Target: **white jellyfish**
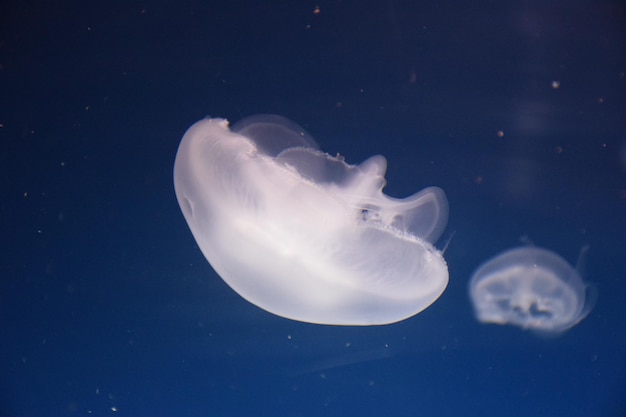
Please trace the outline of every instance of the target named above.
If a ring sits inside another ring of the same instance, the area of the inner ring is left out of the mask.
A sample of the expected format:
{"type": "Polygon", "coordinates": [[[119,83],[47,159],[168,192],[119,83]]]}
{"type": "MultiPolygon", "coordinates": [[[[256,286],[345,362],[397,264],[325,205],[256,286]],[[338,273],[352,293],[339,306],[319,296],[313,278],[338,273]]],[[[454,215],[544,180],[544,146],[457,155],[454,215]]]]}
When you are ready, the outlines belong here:
{"type": "MultiPolygon", "coordinates": [[[[548,250],[535,247],[521,247],[506,251],[482,264],[475,272],[470,280],[469,289],[470,297],[474,307],[476,318],[483,323],[508,324],[542,333],[557,334],[566,331],[584,319],[594,306],[596,299],[595,287],[584,283],[579,272],[558,255],[548,250]]],[[[584,249],[580,256],[584,257],[584,249]]]]}
{"type": "Polygon", "coordinates": [[[174,184],[179,205],[199,247],[214,269],[227,284],[248,301],[276,315],[304,322],[339,325],[370,325],[396,322],[416,314],[428,307],[443,293],[448,281],[448,271],[443,255],[431,245],[441,234],[447,222],[447,201],[442,189],[430,187],[404,199],[390,198],[384,194],[386,162],[383,156],[374,156],[356,166],[317,150],[315,142],[302,128],[279,116],[256,116],[237,123],[231,131],[225,119],[203,119],[189,128],[179,145],[174,168],[174,184]]]}

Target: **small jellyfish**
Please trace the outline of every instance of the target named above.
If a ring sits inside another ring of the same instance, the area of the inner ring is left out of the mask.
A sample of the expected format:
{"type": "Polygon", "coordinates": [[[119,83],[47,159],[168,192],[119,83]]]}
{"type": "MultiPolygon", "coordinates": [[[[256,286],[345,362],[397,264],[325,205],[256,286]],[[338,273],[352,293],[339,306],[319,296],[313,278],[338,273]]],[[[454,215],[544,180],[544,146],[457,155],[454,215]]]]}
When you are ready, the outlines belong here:
{"type": "Polygon", "coordinates": [[[208,261],[227,284],[248,301],[272,313],[290,319],[313,323],[339,325],[372,325],[396,322],[416,314],[428,307],[441,295],[448,283],[448,269],[442,254],[433,245],[446,226],[448,213],[447,199],[440,188],[430,187],[404,199],[391,198],[384,194],[386,161],[381,155],[373,156],[359,165],[348,165],[343,158],[320,152],[315,142],[301,127],[279,116],[256,116],[237,123],[231,129],[225,119],[203,119],[189,128],[179,145],[174,168],[174,184],[179,205],[195,239],[208,261]]]}
{"type": "MultiPolygon", "coordinates": [[[[470,280],[469,289],[470,297],[474,307],[476,318],[483,323],[508,324],[545,334],[559,334],[573,327],[586,317],[593,307],[596,300],[595,287],[584,283],[579,272],[558,255],[548,250],[535,247],[521,247],[506,251],[482,264],[475,272],[470,280]]],[[[582,261],[586,247],[579,255],[582,261]]]]}

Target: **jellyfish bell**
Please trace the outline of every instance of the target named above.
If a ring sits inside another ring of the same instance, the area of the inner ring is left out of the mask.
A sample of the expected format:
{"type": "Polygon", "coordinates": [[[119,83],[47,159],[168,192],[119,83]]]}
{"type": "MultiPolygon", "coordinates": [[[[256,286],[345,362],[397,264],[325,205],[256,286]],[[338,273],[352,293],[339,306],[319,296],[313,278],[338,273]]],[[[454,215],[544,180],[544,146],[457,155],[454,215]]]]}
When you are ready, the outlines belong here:
{"type": "MultiPolygon", "coordinates": [[[[506,251],[485,262],[474,272],[469,285],[470,297],[474,307],[476,318],[483,323],[506,324],[513,325],[542,334],[559,334],[573,327],[586,317],[595,305],[597,294],[594,287],[584,282],[579,271],[555,253],[538,247],[521,247],[506,251]]],[[[579,261],[580,266],[587,250],[583,248],[579,261]]]]}
{"type": "Polygon", "coordinates": [[[444,192],[433,186],[404,199],[390,198],[384,194],[386,159],[375,155],[359,165],[349,165],[340,157],[333,157],[318,150],[314,140],[300,127],[282,118],[258,117],[237,123],[231,131],[225,119],[204,119],[191,126],[181,140],[174,165],[174,182],[177,199],[190,229],[203,254],[223,280],[246,300],[276,315],[304,322],[339,325],[372,325],[396,322],[417,314],[429,306],[443,293],[448,281],[448,271],[443,255],[432,246],[447,224],[447,201],[444,192]]]}
{"type": "Polygon", "coordinates": [[[232,131],[225,119],[204,119],[191,126],[180,143],[174,168],[174,186],[182,212],[200,249],[222,279],[245,299],[266,310],[280,316],[305,322],[346,325],[366,325],[391,323],[417,314],[435,301],[443,293],[448,281],[448,270],[442,255],[432,245],[444,229],[447,221],[447,201],[441,189],[431,187],[405,199],[394,199],[384,195],[386,159],[377,155],[358,165],[349,165],[341,157],[333,157],[318,150],[314,140],[300,127],[279,117],[258,117],[237,123],[232,131]]]}

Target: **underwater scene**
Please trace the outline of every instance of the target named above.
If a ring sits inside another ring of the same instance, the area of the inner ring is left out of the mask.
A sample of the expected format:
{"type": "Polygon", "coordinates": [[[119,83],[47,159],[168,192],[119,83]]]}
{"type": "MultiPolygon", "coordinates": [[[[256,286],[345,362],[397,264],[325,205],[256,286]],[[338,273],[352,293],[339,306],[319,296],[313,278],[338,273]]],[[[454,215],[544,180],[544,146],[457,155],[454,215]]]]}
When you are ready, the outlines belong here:
{"type": "Polygon", "coordinates": [[[0,182],[3,245],[0,286],[0,416],[8,416],[343,416],[626,416],[626,126],[626,6],[615,0],[493,2],[489,1],[245,1],[46,2],[12,0],[4,4],[0,29],[0,182]]]}

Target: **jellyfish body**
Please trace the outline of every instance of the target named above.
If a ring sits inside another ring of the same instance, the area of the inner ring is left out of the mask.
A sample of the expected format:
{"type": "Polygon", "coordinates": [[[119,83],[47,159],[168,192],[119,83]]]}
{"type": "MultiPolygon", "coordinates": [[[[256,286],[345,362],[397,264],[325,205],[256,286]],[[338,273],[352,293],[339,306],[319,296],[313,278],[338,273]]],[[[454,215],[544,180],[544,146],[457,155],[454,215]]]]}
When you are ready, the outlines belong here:
{"type": "Polygon", "coordinates": [[[558,334],[574,326],[587,316],[593,307],[596,297],[592,287],[584,283],[579,272],[557,254],[545,249],[534,247],[522,247],[506,251],[491,259],[479,267],[472,276],[469,286],[470,297],[474,307],[476,318],[483,323],[508,324],[542,333],[558,334]]]}
{"type": "Polygon", "coordinates": [[[333,157],[316,149],[315,141],[298,126],[278,116],[261,116],[239,122],[231,130],[225,119],[204,119],[191,126],[181,141],[174,166],[174,183],[177,198],[183,214],[200,249],[220,277],[242,297],[259,307],[282,317],[305,322],[340,325],[370,325],[396,322],[418,313],[434,302],[443,293],[448,281],[448,271],[443,256],[432,245],[442,232],[447,222],[447,199],[439,188],[431,187],[404,199],[395,199],[384,195],[386,159],[375,155],[357,166],[349,165],[341,157],[333,157]]]}

